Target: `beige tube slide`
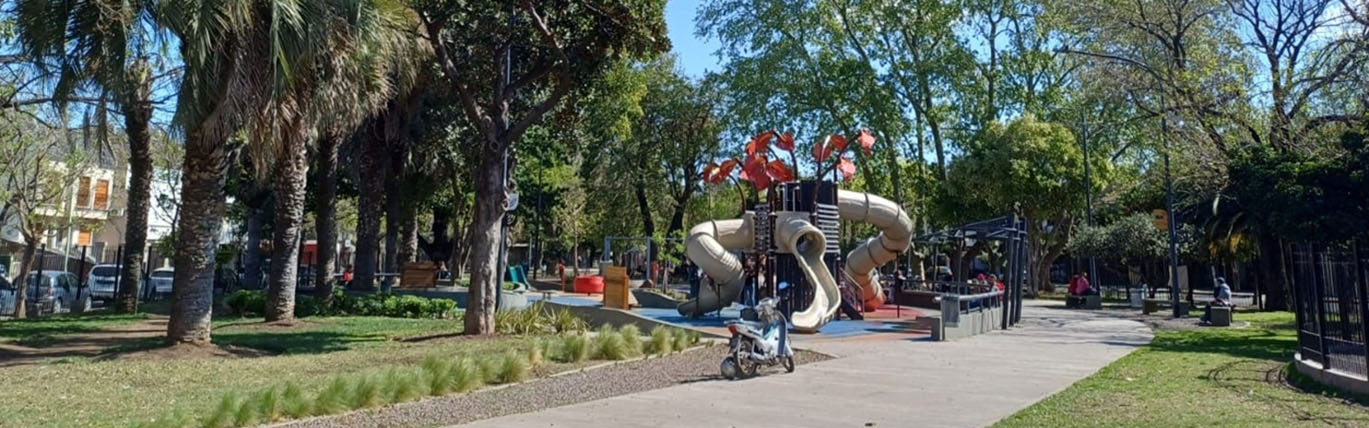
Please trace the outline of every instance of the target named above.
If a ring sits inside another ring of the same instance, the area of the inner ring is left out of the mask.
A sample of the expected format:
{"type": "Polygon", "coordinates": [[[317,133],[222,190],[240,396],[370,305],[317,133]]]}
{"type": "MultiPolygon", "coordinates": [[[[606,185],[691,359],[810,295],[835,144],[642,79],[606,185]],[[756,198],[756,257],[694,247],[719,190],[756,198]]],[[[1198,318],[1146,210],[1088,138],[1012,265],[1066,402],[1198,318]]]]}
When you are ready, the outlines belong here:
{"type": "Polygon", "coordinates": [[[871,224],[880,229],[881,233],[876,237],[868,240],[850,252],[846,258],[845,273],[861,287],[863,300],[867,311],[877,308],[884,298],[882,289],[874,272],[875,269],[893,260],[911,245],[913,223],[898,204],[881,197],[859,192],[840,190],[838,194],[838,205],[839,215],[842,220],[864,222],[871,224]]]}
{"type": "Polygon", "coordinates": [[[747,249],[753,247],[753,212],[746,212],[741,219],[719,220],[702,223],[691,229],[686,241],[686,255],[713,279],[718,288],[700,287],[697,298],[682,303],[676,308],[682,316],[699,316],[731,304],[740,294],[745,277],[742,262],[728,250],[747,249]]]}
{"type": "Polygon", "coordinates": [[[814,298],[808,307],[792,314],[790,322],[795,331],[806,333],[813,333],[832,319],[841,302],[840,291],[834,278],[823,261],[826,245],[824,233],[808,220],[810,214],[806,212],[776,212],[775,241],[780,253],[793,254],[805,276],[806,281],[815,287],[814,298]]]}

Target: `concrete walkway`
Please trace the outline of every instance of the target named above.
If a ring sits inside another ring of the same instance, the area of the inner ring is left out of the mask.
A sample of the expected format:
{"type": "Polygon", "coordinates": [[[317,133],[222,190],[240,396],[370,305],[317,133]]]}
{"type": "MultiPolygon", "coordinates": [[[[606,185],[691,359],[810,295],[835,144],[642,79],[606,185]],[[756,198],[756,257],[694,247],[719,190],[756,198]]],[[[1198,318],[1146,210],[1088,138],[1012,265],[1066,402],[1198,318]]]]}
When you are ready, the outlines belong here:
{"type": "Polygon", "coordinates": [[[802,427],[921,426],[973,427],[989,425],[1076,382],[1151,340],[1151,331],[1139,322],[1108,317],[1099,313],[1063,310],[1061,302],[1027,302],[1020,327],[954,342],[854,340],[805,344],[811,349],[842,357],[799,367],[795,373],[772,372],[759,378],[733,382],[701,382],[477,422],[466,426],[489,427],[761,427],[784,426],[802,427]]]}

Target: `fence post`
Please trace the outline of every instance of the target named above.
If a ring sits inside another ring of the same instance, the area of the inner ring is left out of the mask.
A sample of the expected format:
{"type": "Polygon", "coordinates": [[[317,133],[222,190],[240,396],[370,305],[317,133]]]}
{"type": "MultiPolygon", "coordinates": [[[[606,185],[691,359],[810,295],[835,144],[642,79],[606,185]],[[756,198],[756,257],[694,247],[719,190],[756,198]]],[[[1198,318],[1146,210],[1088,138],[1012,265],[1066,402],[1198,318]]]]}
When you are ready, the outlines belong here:
{"type": "Polygon", "coordinates": [[[1317,246],[1312,245],[1312,281],[1314,297],[1313,299],[1314,307],[1314,318],[1316,322],[1317,335],[1318,339],[1318,349],[1321,359],[1321,364],[1323,369],[1329,369],[1329,357],[1327,350],[1325,339],[1324,288],[1320,279],[1324,279],[1325,276],[1320,274],[1318,262],[1321,261],[1320,267],[1325,268],[1324,260],[1325,250],[1323,247],[1319,255],[1317,246]],[[1318,256],[1322,256],[1320,261],[1318,256]]]}
{"type": "Polygon", "coordinates": [[[1354,269],[1354,283],[1353,287],[1358,300],[1360,313],[1361,340],[1365,353],[1365,367],[1369,369],[1369,300],[1366,300],[1366,295],[1369,290],[1369,284],[1365,283],[1363,264],[1359,249],[1358,242],[1352,240],[1351,245],[1352,268],[1354,269]]]}
{"type": "Polygon", "coordinates": [[[1300,357],[1303,352],[1304,342],[1304,324],[1306,320],[1305,307],[1305,303],[1308,299],[1306,288],[1300,285],[1299,265],[1300,253],[1297,247],[1293,247],[1290,255],[1292,259],[1291,268],[1293,271],[1291,275],[1292,279],[1289,284],[1292,289],[1293,304],[1295,319],[1295,331],[1297,335],[1298,348],[1297,352],[1300,357]]]}

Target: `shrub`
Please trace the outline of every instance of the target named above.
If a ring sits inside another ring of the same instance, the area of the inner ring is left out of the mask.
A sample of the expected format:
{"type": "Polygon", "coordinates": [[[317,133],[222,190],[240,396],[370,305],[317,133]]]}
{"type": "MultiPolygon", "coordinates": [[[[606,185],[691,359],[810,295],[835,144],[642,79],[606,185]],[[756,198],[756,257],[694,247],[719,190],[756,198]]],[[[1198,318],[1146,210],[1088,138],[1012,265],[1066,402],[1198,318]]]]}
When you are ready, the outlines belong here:
{"type": "Polygon", "coordinates": [[[294,316],[300,318],[318,316],[324,316],[329,315],[327,306],[311,296],[300,295],[296,297],[294,312],[294,316]]]}
{"type": "Polygon", "coordinates": [[[282,406],[280,394],[276,388],[269,387],[259,392],[256,396],[254,402],[257,414],[263,422],[273,422],[279,419],[282,414],[282,406]]]}
{"type": "Polygon", "coordinates": [[[333,379],[330,383],[314,400],[313,415],[323,415],[339,413],[348,409],[347,397],[350,391],[350,386],[348,382],[345,378],[338,376],[333,379]]]}
{"type": "Polygon", "coordinates": [[[381,389],[381,382],[377,381],[373,376],[363,376],[357,383],[353,389],[350,402],[351,408],[369,408],[378,406],[384,404],[381,389]]]}
{"type": "Polygon", "coordinates": [[[235,393],[230,392],[223,395],[215,408],[207,417],[200,421],[200,425],[207,428],[217,428],[228,427],[233,421],[233,415],[238,405],[238,400],[235,393]]]}
{"type": "Polygon", "coordinates": [[[650,353],[655,354],[667,354],[672,352],[674,341],[673,336],[669,330],[662,326],[657,326],[651,330],[651,336],[648,348],[650,353]]]}
{"type": "Polygon", "coordinates": [[[595,337],[594,344],[594,354],[597,359],[611,360],[615,361],[627,358],[627,350],[622,337],[618,332],[613,330],[611,326],[605,324],[599,330],[595,337]]]}
{"type": "Polygon", "coordinates": [[[437,356],[429,356],[423,362],[421,368],[422,372],[427,376],[426,380],[428,387],[428,394],[435,396],[444,395],[451,392],[452,386],[449,380],[452,368],[452,363],[437,356]]]}
{"type": "Polygon", "coordinates": [[[462,358],[453,364],[448,374],[448,383],[451,390],[457,392],[466,392],[479,387],[483,382],[483,376],[481,373],[481,368],[473,361],[469,358],[462,358]]]}
{"type": "Polygon", "coordinates": [[[546,332],[553,328],[552,322],[553,318],[547,314],[541,300],[524,309],[496,312],[495,320],[496,330],[504,334],[534,334],[546,332]]]}
{"type": "Polygon", "coordinates": [[[690,331],[683,329],[673,329],[672,334],[674,343],[673,344],[674,351],[682,351],[688,348],[693,344],[690,339],[690,331]]]}
{"type": "Polygon", "coordinates": [[[643,344],[641,338],[641,330],[633,324],[627,324],[619,329],[619,333],[622,337],[625,347],[630,355],[635,356],[643,354],[643,344]]]}
{"type": "Polygon", "coordinates": [[[571,313],[568,309],[562,308],[554,313],[551,317],[551,324],[555,332],[560,333],[580,332],[588,329],[588,324],[587,322],[571,313]]]}
{"type": "Polygon", "coordinates": [[[527,352],[527,360],[530,366],[534,368],[539,367],[544,363],[545,351],[545,341],[538,339],[533,339],[527,352]]]}
{"type": "Polygon", "coordinates": [[[426,384],[421,382],[419,376],[415,373],[409,370],[404,370],[393,368],[385,374],[385,383],[387,394],[387,398],[390,403],[400,403],[414,400],[425,394],[419,389],[426,384]]]}
{"type": "Polygon", "coordinates": [[[522,355],[515,352],[510,352],[505,355],[498,369],[497,382],[502,384],[520,382],[527,378],[529,371],[529,365],[522,355]]]}
{"type": "Polygon", "coordinates": [[[498,355],[485,355],[477,360],[477,364],[480,375],[479,377],[483,384],[498,384],[501,367],[503,360],[502,356],[498,355]]]}
{"type": "Polygon", "coordinates": [[[292,418],[303,418],[308,416],[310,411],[310,403],[304,396],[303,392],[296,384],[290,383],[285,387],[281,396],[282,408],[284,414],[292,418]]]}
{"type": "Polygon", "coordinates": [[[258,407],[254,400],[249,398],[242,400],[233,416],[233,426],[240,427],[255,425],[258,418],[258,407]]]}
{"type": "Polygon", "coordinates": [[[225,298],[225,303],[233,315],[240,317],[265,314],[266,296],[263,292],[251,290],[239,290],[225,298]]]}
{"type": "Polygon", "coordinates": [[[578,362],[586,360],[589,356],[591,350],[588,338],[582,334],[568,334],[561,337],[560,347],[558,357],[558,361],[567,362],[578,362]]]}

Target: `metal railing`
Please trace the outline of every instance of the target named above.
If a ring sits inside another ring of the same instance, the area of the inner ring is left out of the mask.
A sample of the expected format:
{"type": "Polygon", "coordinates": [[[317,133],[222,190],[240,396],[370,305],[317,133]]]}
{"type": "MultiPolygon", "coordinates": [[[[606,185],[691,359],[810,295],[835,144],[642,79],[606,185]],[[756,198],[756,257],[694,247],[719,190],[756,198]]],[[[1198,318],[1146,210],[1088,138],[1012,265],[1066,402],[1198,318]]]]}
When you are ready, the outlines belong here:
{"type": "Polygon", "coordinates": [[[1363,248],[1364,242],[1343,244],[1294,244],[1292,254],[1292,283],[1300,359],[1318,362],[1323,367],[1357,375],[1362,378],[1369,378],[1369,343],[1365,342],[1369,333],[1369,275],[1369,256],[1363,248]]]}

